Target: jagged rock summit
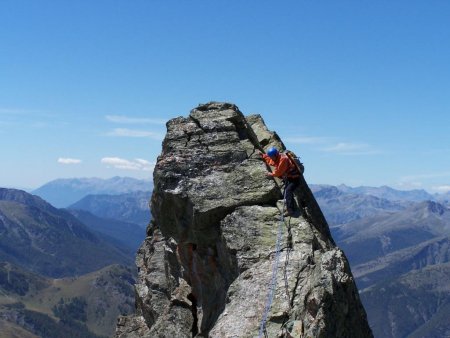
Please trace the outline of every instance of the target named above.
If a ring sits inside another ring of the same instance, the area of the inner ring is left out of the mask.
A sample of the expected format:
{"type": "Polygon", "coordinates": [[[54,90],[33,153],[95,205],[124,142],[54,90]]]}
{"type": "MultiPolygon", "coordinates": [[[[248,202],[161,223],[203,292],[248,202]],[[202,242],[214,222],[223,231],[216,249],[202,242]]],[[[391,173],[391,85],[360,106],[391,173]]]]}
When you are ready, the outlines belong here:
{"type": "Polygon", "coordinates": [[[187,118],[181,116],[167,122],[167,133],[154,172],[154,189],[151,201],[152,223],[147,230],[147,237],[138,252],[136,263],[139,271],[139,278],[136,288],[136,315],[118,318],[116,338],[155,337],[257,337],[262,335],[261,325],[263,318],[267,318],[265,329],[268,337],[373,337],[345,255],[335,245],[324,217],[304,179],[296,192],[296,200],[299,207],[299,217],[282,218],[283,199],[281,182],[265,178],[267,168],[257,152],[274,145],[284,150],[284,145],[276,133],[270,132],[259,114],[245,117],[234,104],[212,102],[193,109],[187,118]],[[278,237],[280,249],[277,254],[276,246],[278,237]]]}

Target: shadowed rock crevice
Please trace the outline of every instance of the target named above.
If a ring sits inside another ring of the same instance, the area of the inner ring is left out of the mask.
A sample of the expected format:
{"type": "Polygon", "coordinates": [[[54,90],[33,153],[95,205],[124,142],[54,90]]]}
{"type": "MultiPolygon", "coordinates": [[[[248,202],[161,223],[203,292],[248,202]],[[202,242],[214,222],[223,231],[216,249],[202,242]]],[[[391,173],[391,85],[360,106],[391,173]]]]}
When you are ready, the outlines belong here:
{"type": "Polygon", "coordinates": [[[198,333],[199,332],[198,327],[198,322],[197,305],[197,301],[194,295],[192,293],[188,295],[188,299],[192,302],[191,308],[193,319],[193,324],[191,332],[192,332],[192,337],[195,337],[198,333]]]}
{"type": "MultiPolygon", "coordinates": [[[[153,222],[147,232],[149,236],[139,250],[136,262],[139,269],[139,278],[136,288],[137,315],[120,318],[116,337],[257,337],[267,295],[276,251],[277,230],[281,221],[282,182],[266,178],[267,167],[260,158],[256,150],[264,150],[273,145],[284,151],[284,146],[278,135],[268,130],[260,115],[244,116],[234,104],[212,102],[193,109],[187,118],[181,117],[170,120],[167,124],[167,132],[154,172],[154,189],[151,202],[153,222]]],[[[272,337],[290,334],[296,337],[372,337],[345,256],[334,244],[324,217],[303,177],[295,196],[300,209],[298,217],[285,220],[280,246],[280,262],[277,274],[277,281],[266,327],[268,335],[272,337]]]]}

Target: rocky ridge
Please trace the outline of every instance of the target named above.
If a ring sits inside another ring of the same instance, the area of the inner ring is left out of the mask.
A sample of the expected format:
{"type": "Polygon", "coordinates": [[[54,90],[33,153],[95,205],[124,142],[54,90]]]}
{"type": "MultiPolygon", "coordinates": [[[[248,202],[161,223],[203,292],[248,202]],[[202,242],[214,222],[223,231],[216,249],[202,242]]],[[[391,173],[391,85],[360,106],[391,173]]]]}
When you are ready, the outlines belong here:
{"type": "Polygon", "coordinates": [[[284,150],[284,145],[276,133],[270,132],[259,114],[245,117],[236,106],[228,103],[211,102],[194,108],[187,118],[179,117],[169,121],[162,151],[154,171],[154,189],[151,202],[153,220],[147,231],[147,237],[139,250],[136,262],[140,274],[136,286],[136,316],[119,317],[116,338],[154,337],[257,337],[268,301],[273,266],[277,267],[277,280],[265,328],[268,337],[372,337],[347,260],[343,252],[335,246],[324,217],[304,178],[296,192],[296,200],[300,210],[298,217],[282,218],[282,193],[281,182],[265,178],[266,166],[260,159],[258,152],[274,145],[284,150]],[[280,262],[275,266],[277,233],[279,225],[282,231],[280,262]]]}
{"type": "Polygon", "coordinates": [[[48,277],[59,278],[85,274],[115,263],[126,265],[132,264],[131,254],[106,237],[94,232],[68,212],[62,209],[57,209],[42,199],[21,190],[0,188],[0,261],[9,262],[31,271],[48,277]]]}

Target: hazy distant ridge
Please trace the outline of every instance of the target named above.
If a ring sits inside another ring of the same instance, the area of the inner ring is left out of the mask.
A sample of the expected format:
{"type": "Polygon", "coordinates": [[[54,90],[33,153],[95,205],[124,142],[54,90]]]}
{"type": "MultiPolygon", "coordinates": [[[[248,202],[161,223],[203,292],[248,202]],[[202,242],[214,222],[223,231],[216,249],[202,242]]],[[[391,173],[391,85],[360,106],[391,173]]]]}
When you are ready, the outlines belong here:
{"type": "Polygon", "coordinates": [[[105,194],[114,195],[127,193],[137,191],[151,191],[153,187],[151,180],[140,180],[128,177],[114,177],[109,179],[91,178],[82,178],[58,179],[47,183],[32,192],[32,193],[41,197],[56,207],[67,207],[88,195],[93,194],[105,194]]]}
{"type": "Polygon", "coordinates": [[[151,191],[135,191],[130,193],[114,195],[99,194],[97,195],[89,195],[69,206],[69,209],[75,209],[88,211],[93,214],[99,217],[119,220],[125,222],[129,222],[137,224],[143,228],[147,226],[151,217],[149,203],[151,196],[151,191]]]}
{"type": "Polygon", "coordinates": [[[375,337],[398,338],[403,337],[426,338],[450,337],[450,324],[448,320],[450,309],[450,291],[448,280],[450,273],[450,221],[449,194],[430,194],[422,190],[399,191],[389,187],[361,187],[353,188],[345,186],[312,185],[312,189],[329,223],[334,239],[346,254],[350,262],[375,337]]]}

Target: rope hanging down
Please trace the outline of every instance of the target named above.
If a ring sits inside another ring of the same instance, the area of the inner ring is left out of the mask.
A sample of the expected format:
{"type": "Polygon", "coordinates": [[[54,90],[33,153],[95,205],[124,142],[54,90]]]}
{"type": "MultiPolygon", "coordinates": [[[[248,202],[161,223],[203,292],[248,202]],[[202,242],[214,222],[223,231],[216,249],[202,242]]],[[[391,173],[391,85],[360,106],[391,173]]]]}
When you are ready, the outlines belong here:
{"type": "Polygon", "coordinates": [[[267,317],[271,307],[273,300],[274,296],[274,292],[276,284],[277,278],[278,267],[281,250],[280,250],[282,235],[282,229],[284,222],[284,214],[286,202],[286,189],[284,192],[284,202],[281,220],[278,227],[278,232],[276,244],[276,248],[275,259],[272,270],[272,275],[271,280],[270,287],[267,298],[262,319],[260,326],[259,333],[259,338],[261,338],[266,331],[266,327],[267,317]]]}

